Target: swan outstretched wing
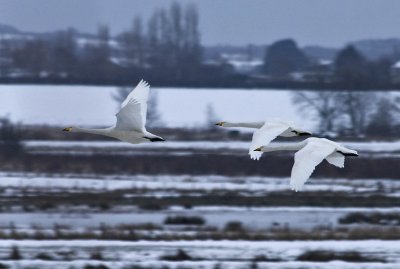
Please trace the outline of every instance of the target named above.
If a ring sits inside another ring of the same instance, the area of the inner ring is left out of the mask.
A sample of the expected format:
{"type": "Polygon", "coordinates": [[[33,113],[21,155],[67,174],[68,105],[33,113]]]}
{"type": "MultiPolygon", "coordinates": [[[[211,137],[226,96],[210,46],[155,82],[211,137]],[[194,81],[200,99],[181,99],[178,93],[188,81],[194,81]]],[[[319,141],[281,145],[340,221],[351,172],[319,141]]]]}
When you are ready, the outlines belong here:
{"type": "Polygon", "coordinates": [[[323,143],[313,142],[308,142],[306,146],[297,152],[295,154],[295,161],[292,169],[290,185],[295,191],[299,191],[307,180],[311,175],[315,169],[316,166],[321,163],[324,159],[335,151],[335,147],[331,145],[323,143]]]}
{"type": "Polygon", "coordinates": [[[253,134],[252,140],[249,151],[250,158],[254,160],[259,160],[262,155],[262,151],[253,151],[256,149],[262,146],[268,145],[270,142],[289,128],[289,126],[283,123],[275,122],[266,122],[260,129],[256,130],[253,134]]]}
{"type": "Polygon", "coordinates": [[[142,79],[135,88],[126,98],[122,103],[120,111],[116,115],[117,118],[116,129],[125,130],[135,130],[141,132],[145,130],[146,117],[147,109],[147,99],[148,101],[150,87],[148,83],[143,80],[142,79]]]}

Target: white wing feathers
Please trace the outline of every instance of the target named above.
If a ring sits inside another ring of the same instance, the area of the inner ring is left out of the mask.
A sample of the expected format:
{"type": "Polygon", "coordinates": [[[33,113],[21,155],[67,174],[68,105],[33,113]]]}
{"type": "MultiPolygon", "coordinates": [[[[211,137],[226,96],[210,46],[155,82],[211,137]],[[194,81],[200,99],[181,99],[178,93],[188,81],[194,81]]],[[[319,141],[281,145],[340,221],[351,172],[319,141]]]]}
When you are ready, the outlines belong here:
{"type": "Polygon", "coordinates": [[[290,184],[291,188],[297,191],[301,190],[304,184],[311,175],[317,165],[321,163],[324,159],[335,151],[335,147],[332,145],[315,142],[308,142],[306,146],[297,152],[295,154],[295,161],[292,169],[291,176],[290,184]]]}
{"type": "Polygon", "coordinates": [[[253,151],[256,149],[262,146],[268,145],[270,142],[289,128],[289,126],[283,123],[275,122],[266,122],[262,127],[254,132],[252,140],[249,151],[250,158],[254,160],[259,160],[262,155],[262,152],[258,151],[253,151]]]}
{"type": "Polygon", "coordinates": [[[344,168],[345,158],[345,156],[335,151],[333,153],[326,157],[326,160],[331,164],[335,166],[340,168],[344,168]]]}
{"type": "Polygon", "coordinates": [[[138,101],[136,102],[142,103],[146,103],[147,105],[147,102],[149,95],[150,86],[149,85],[146,81],[142,80],[141,80],[135,88],[131,92],[122,103],[121,106],[121,108],[128,104],[128,102],[132,99],[134,99],[138,101]]]}
{"type": "Polygon", "coordinates": [[[150,87],[148,83],[143,80],[141,80],[135,88],[126,98],[122,103],[120,111],[116,115],[117,118],[116,129],[125,130],[135,130],[141,132],[145,131],[146,116],[147,110],[147,99],[148,101],[150,87]]]}

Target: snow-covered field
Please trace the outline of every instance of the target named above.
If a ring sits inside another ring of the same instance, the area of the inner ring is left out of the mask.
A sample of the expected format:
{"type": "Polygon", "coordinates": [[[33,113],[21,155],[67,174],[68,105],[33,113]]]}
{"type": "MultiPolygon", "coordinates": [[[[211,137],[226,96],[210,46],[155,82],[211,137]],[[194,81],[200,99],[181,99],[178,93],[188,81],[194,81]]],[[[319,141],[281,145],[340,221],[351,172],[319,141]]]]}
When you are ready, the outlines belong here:
{"type": "MultiPolygon", "coordinates": [[[[305,120],[291,103],[291,91],[279,90],[270,90],[266,91],[243,89],[198,89],[176,88],[152,88],[158,99],[158,109],[166,126],[175,127],[196,127],[203,126],[206,122],[207,105],[213,105],[217,120],[250,121],[263,120],[269,118],[277,118],[289,119],[300,123],[305,127],[313,127],[313,123],[309,120],[305,120]]],[[[14,120],[29,124],[68,125],[73,124],[91,126],[103,126],[112,125],[115,120],[114,116],[119,106],[111,97],[118,87],[72,86],[20,85],[0,85],[0,100],[8,100],[0,105],[0,115],[8,114],[14,120]]]]}
{"type": "Polygon", "coordinates": [[[342,269],[352,268],[373,269],[380,268],[391,269],[400,268],[400,241],[384,241],[376,240],[354,241],[265,241],[261,242],[239,241],[191,241],[157,242],[142,241],[134,242],[87,240],[74,240],[70,241],[60,240],[55,241],[9,240],[2,240],[0,244],[0,256],[7,255],[12,246],[16,246],[27,259],[18,261],[2,261],[3,264],[10,265],[14,268],[25,268],[25,266],[38,266],[42,269],[53,268],[81,268],[87,264],[104,264],[113,269],[120,269],[133,264],[144,266],[148,268],[161,268],[165,266],[172,268],[200,268],[209,269],[214,268],[215,264],[220,263],[220,268],[227,269],[250,268],[251,263],[257,256],[277,261],[261,261],[257,263],[258,268],[265,269],[301,268],[342,269]],[[369,258],[381,259],[386,262],[378,262],[366,263],[337,261],[323,262],[302,262],[297,260],[300,255],[311,250],[317,250],[332,251],[336,253],[342,253],[357,251],[369,258]],[[162,258],[167,255],[175,255],[178,249],[185,250],[192,260],[180,261],[166,261],[162,258]],[[44,261],[34,258],[40,253],[46,253],[54,260],[44,261]],[[101,253],[104,260],[100,261],[91,258],[91,253],[101,253]],[[65,256],[73,260],[66,261],[65,256]]]}
{"type": "MultiPolygon", "coordinates": [[[[0,227],[8,227],[11,222],[20,228],[28,228],[32,225],[38,225],[51,228],[54,224],[65,224],[75,227],[87,227],[96,226],[102,223],[110,225],[151,223],[157,225],[162,225],[166,217],[175,215],[200,216],[211,226],[221,228],[229,221],[240,221],[247,227],[253,229],[263,229],[277,226],[301,229],[310,229],[320,226],[328,226],[335,227],[338,223],[338,219],[351,212],[372,213],[376,212],[395,213],[400,213],[400,208],[348,208],[304,207],[261,207],[195,206],[190,209],[174,206],[163,210],[151,211],[142,210],[134,205],[112,207],[106,212],[87,207],[73,207],[59,208],[44,212],[22,212],[16,208],[10,212],[0,213],[0,227]]],[[[290,191],[289,184],[289,178],[265,177],[256,176],[248,177],[234,177],[211,175],[119,175],[110,176],[92,175],[66,175],[45,176],[36,174],[14,173],[8,173],[2,172],[0,176],[0,186],[3,198],[21,196],[28,190],[30,196],[41,195],[48,193],[102,193],[118,190],[126,190],[126,197],[145,196],[158,198],[163,197],[177,197],[183,195],[192,195],[196,196],[219,191],[235,191],[244,196],[262,196],[281,191],[290,191]]],[[[317,193],[321,191],[340,192],[351,196],[355,194],[397,196],[400,191],[400,181],[385,179],[380,180],[370,179],[338,179],[323,178],[311,179],[304,187],[304,191],[317,193]]]]}

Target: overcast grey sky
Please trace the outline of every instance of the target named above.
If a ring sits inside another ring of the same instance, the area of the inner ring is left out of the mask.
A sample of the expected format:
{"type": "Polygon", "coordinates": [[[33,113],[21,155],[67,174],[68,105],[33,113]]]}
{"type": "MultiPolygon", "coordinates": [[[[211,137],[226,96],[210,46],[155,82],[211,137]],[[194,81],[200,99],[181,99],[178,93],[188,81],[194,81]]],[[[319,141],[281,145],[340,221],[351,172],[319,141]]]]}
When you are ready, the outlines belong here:
{"type": "MultiPolygon", "coordinates": [[[[267,44],[281,38],[293,37],[302,45],[315,44],[329,46],[340,46],[349,41],[367,38],[379,38],[400,37],[400,1],[396,0],[202,0],[196,1],[180,0],[176,2],[196,2],[200,12],[200,26],[203,44],[232,44],[239,45],[251,43],[262,44],[267,44]]],[[[26,31],[46,31],[60,29],[71,26],[87,32],[95,32],[99,23],[105,23],[109,25],[114,34],[129,27],[134,15],[140,14],[146,19],[155,8],[168,5],[173,1],[167,0],[0,0],[0,23],[9,24],[26,31]]]]}

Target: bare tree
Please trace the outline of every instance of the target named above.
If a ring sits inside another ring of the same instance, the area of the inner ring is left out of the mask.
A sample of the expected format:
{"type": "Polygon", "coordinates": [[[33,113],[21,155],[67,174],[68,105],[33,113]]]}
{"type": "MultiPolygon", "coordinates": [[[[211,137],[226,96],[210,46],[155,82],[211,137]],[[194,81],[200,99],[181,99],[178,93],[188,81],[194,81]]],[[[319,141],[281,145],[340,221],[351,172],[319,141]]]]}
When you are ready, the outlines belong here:
{"type": "MultiPolygon", "coordinates": [[[[148,102],[147,116],[146,125],[149,127],[158,127],[163,125],[160,114],[159,115],[158,108],[158,96],[157,92],[151,90],[148,102]]],[[[121,104],[129,94],[132,90],[132,88],[130,87],[121,87],[116,89],[116,90],[113,94],[112,92],[112,97],[120,107],[121,104]]]]}
{"type": "Polygon", "coordinates": [[[368,134],[375,135],[387,136],[396,135],[396,128],[398,128],[399,121],[398,120],[400,113],[400,108],[396,99],[385,97],[381,97],[377,102],[375,111],[372,115],[369,123],[367,129],[368,134]]]}
{"type": "Polygon", "coordinates": [[[98,28],[97,36],[99,40],[98,52],[98,57],[99,57],[101,61],[108,61],[110,57],[110,45],[109,47],[110,34],[109,27],[106,25],[99,25],[98,28]]]}
{"type": "Polygon", "coordinates": [[[122,52],[124,56],[130,65],[138,66],[142,66],[144,62],[144,58],[145,36],[143,32],[143,28],[142,17],[136,16],[133,21],[131,29],[122,33],[118,37],[118,41],[120,45],[123,49],[122,52]]]}
{"type": "Polygon", "coordinates": [[[9,157],[14,157],[18,155],[23,152],[23,146],[21,142],[22,140],[22,134],[21,125],[13,123],[10,119],[6,117],[2,117],[0,120],[0,154],[9,157]]]}
{"type": "Polygon", "coordinates": [[[369,121],[371,115],[374,110],[378,96],[377,94],[370,92],[358,92],[349,91],[345,92],[342,92],[336,95],[336,105],[341,114],[346,117],[346,121],[342,121],[342,126],[339,127],[343,130],[347,129],[349,134],[354,135],[361,135],[365,134],[365,131],[369,121]]]}
{"type": "Polygon", "coordinates": [[[323,133],[337,131],[336,127],[337,122],[341,115],[341,112],[336,103],[338,95],[338,92],[306,92],[300,91],[293,94],[292,100],[294,104],[298,105],[299,112],[314,119],[318,121],[318,130],[323,133]]]}
{"type": "Polygon", "coordinates": [[[348,91],[346,92],[298,92],[293,95],[293,102],[299,106],[298,108],[300,112],[315,119],[319,122],[319,131],[323,133],[332,131],[349,135],[357,136],[369,134],[380,135],[387,135],[394,134],[398,124],[396,119],[400,112],[400,102],[394,98],[371,92],[360,92],[348,91]]]}

